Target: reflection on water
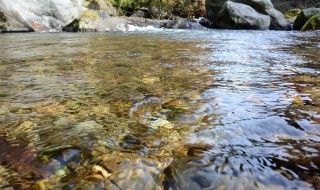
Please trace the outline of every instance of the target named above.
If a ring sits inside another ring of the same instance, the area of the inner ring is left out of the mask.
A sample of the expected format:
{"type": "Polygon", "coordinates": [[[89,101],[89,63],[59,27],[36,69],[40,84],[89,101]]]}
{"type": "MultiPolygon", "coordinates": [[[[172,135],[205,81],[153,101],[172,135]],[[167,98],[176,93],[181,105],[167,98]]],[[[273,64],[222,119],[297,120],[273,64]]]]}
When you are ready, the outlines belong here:
{"type": "Polygon", "coordinates": [[[320,183],[320,97],[319,36],[314,33],[307,34],[267,31],[180,31],[161,32],[163,33],[75,34],[60,33],[54,34],[1,34],[0,61],[0,157],[0,187],[58,189],[98,188],[111,189],[301,189],[320,189],[320,183]]]}

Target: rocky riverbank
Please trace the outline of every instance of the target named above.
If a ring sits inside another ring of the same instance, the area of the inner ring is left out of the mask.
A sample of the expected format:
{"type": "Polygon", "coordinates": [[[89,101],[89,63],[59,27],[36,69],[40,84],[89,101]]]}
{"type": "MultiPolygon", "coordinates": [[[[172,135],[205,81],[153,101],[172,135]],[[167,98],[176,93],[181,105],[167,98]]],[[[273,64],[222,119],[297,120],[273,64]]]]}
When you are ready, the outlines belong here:
{"type": "Polygon", "coordinates": [[[119,9],[114,8],[112,4],[103,0],[78,0],[34,1],[12,0],[14,1],[0,1],[0,32],[52,32],[56,31],[79,32],[98,32],[121,31],[126,31],[130,30],[130,25],[142,27],[166,28],[175,29],[204,29],[208,28],[225,29],[242,29],[271,30],[291,30],[290,20],[293,24],[295,30],[315,30],[319,29],[320,24],[320,12],[317,8],[302,10],[297,19],[289,18],[285,19],[284,15],[280,12],[276,10],[270,0],[251,0],[247,1],[239,0],[233,0],[229,1],[223,0],[206,0],[206,6],[207,18],[199,19],[197,23],[195,19],[181,18],[177,16],[170,16],[165,20],[145,18],[154,7],[147,9],[141,8],[129,16],[119,16],[119,9]]]}
{"type": "Polygon", "coordinates": [[[0,0],[0,32],[50,32],[54,31],[83,32],[97,32],[120,31],[127,31],[130,25],[145,27],[150,26],[157,28],[188,29],[205,29],[199,23],[178,17],[166,20],[152,19],[148,19],[141,17],[136,13],[129,17],[117,17],[117,11],[111,4],[104,1],[96,0],[95,3],[79,0],[69,0],[65,1],[59,0],[54,2],[52,1],[37,1],[27,2],[20,0],[7,2],[0,0]]]}

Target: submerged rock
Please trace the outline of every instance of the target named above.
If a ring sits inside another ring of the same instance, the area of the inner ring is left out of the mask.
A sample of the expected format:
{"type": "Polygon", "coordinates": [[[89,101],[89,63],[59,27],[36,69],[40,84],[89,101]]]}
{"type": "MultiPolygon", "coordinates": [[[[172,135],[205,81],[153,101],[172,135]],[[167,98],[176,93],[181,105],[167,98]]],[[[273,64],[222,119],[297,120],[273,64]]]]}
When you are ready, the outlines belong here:
{"type": "Polygon", "coordinates": [[[69,0],[41,1],[35,0],[33,1],[15,0],[6,1],[2,0],[0,3],[0,32],[8,32],[35,31],[43,31],[62,30],[62,28],[73,21],[74,19],[79,17],[82,8],[83,0],[69,0]]]}
{"type": "Polygon", "coordinates": [[[290,30],[290,25],[285,19],[282,13],[276,10],[270,0],[234,0],[230,1],[224,0],[207,0],[206,3],[207,14],[209,19],[213,22],[216,28],[227,29],[261,29],[284,30],[290,30]]]}
{"type": "Polygon", "coordinates": [[[1,115],[5,114],[9,112],[9,109],[5,106],[0,106],[0,115],[1,115]]]}
{"type": "Polygon", "coordinates": [[[84,103],[80,101],[82,100],[71,99],[73,100],[69,100],[65,103],[65,107],[69,110],[78,110],[83,104],[84,103]]]}
{"type": "Polygon", "coordinates": [[[155,129],[159,128],[164,127],[168,129],[172,129],[174,128],[174,124],[169,121],[165,119],[159,118],[157,118],[150,123],[150,127],[155,129]]]}
{"type": "Polygon", "coordinates": [[[82,122],[78,124],[75,126],[74,126],[73,130],[76,132],[94,132],[103,128],[103,125],[100,124],[95,121],[85,121],[87,122],[82,122]]]}
{"type": "Polygon", "coordinates": [[[103,117],[109,114],[110,112],[110,108],[105,106],[96,106],[92,108],[92,110],[96,116],[101,117],[103,117]]]}

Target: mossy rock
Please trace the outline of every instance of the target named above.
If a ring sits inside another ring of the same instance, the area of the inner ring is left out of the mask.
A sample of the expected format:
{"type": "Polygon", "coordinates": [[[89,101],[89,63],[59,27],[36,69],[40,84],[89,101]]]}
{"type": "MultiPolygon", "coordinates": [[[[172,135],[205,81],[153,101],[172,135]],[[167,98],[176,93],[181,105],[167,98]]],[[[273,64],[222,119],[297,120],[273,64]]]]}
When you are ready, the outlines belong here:
{"type": "Polygon", "coordinates": [[[292,9],[288,11],[284,14],[285,18],[286,19],[291,23],[293,23],[294,22],[296,18],[299,14],[301,11],[300,9],[292,9]]]}
{"type": "MultiPolygon", "coordinates": [[[[294,24],[293,26],[295,30],[302,30],[302,26],[303,28],[307,23],[310,18],[316,15],[320,14],[320,8],[307,8],[309,9],[305,9],[301,11],[297,17],[294,22],[294,24]]],[[[305,28],[307,28],[306,26],[305,28]]]]}
{"type": "Polygon", "coordinates": [[[316,15],[315,15],[308,20],[301,29],[302,31],[311,30],[319,30],[320,28],[320,13],[316,15]]]}
{"type": "Polygon", "coordinates": [[[298,16],[301,11],[300,9],[292,9],[288,11],[287,11],[284,15],[286,19],[290,19],[294,17],[298,16]]]}
{"type": "Polygon", "coordinates": [[[82,18],[88,18],[95,19],[100,18],[100,17],[97,11],[91,10],[86,10],[82,12],[81,17],[82,18]]]}

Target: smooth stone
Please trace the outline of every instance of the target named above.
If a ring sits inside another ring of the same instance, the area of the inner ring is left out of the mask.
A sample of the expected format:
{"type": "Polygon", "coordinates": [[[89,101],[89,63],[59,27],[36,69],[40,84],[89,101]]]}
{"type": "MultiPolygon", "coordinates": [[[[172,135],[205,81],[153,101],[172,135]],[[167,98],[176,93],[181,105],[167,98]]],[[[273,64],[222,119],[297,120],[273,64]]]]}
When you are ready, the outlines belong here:
{"type": "Polygon", "coordinates": [[[289,30],[291,25],[287,22],[282,13],[276,10],[270,0],[206,0],[206,9],[208,17],[213,23],[215,28],[226,29],[256,29],[265,30],[269,29],[276,30],[289,30]],[[267,21],[270,20],[270,22],[267,21]]]}
{"type": "Polygon", "coordinates": [[[35,31],[39,32],[44,31],[52,31],[54,30],[61,31],[63,27],[67,25],[71,22],[76,18],[78,18],[82,9],[83,0],[65,0],[45,1],[31,0],[33,1],[17,0],[0,0],[0,31],[4,32],[35,31]]]}
{"type": "Polygon", "coordinates": [[[123,32],[128,30],[127,21],[124,19],[116,17],[109,17],[107,18],[100,18],[96,19],[84,18],[79,21],[79,26],[78,30],[82,32],[112,32],[119,31],[123,32]]]}

